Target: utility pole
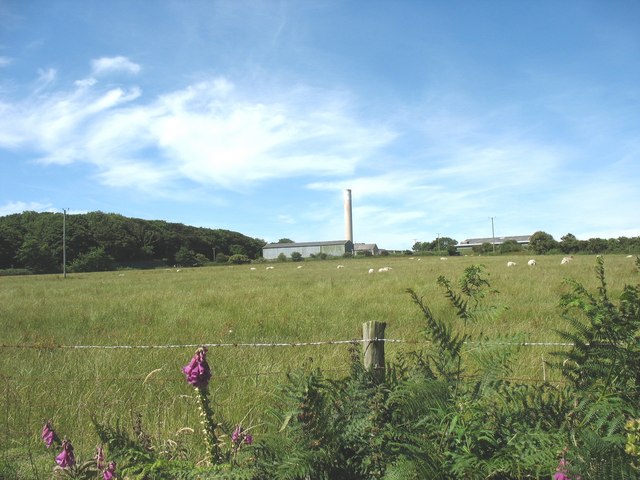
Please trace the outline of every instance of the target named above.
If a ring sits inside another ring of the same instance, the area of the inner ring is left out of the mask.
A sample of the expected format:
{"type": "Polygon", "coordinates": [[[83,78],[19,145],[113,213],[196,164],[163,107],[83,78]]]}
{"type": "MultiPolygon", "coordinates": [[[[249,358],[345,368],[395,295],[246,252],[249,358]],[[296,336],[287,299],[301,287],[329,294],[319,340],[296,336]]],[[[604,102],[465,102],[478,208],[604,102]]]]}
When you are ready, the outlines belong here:
{"type": "Polygon", "coordinates": [[[63,209],[63,278],[66,278],[66,209],[63,209]]]}
{"type": "Polygon", "coordinates": [[[490,217],[491,221],[492,229],[492,243],[493,255],[495,255],[495,242],[494,223],[494,218],[496,217],[490,217]]]}
{"type": "Polygon", "coordinates": [[[439,255],[440,249],[440,243],[439,239],[440,237],[440,233],[437,233],[437,251],[439,255]]]}

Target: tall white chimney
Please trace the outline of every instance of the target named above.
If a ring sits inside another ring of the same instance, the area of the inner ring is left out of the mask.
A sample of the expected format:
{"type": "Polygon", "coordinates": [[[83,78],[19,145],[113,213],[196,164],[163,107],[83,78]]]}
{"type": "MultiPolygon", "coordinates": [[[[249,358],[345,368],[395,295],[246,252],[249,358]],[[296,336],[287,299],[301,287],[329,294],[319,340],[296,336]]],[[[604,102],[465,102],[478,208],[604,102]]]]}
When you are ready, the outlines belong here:
{"type": "Polygon", "coordinates": [[[344,192],[344,201],[345,223],[345,234],[346,240],[353,242],[353,235],[352,212],[352,205],[351,190],[347,188],[344,192]]]}

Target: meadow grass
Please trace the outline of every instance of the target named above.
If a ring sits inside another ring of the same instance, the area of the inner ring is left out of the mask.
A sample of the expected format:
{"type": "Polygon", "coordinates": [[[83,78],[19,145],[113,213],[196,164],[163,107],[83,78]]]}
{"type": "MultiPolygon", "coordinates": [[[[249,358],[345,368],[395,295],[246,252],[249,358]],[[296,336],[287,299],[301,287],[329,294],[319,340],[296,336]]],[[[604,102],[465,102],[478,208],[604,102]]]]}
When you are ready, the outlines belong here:
{"type": "MultiPolygon", "coordinates": [[[[386,343],[387,361],[394,361],[407,352],[422,349],[424,323],[421,313],[405,291],[409,287],[421,295],[436,317],[459,323],[436,281],[441,274],[456,284],[468,265],[482,264],[495,292],[485,302],[505,307],[501,315],[491,321],[469,326],[469,332],[501,341],[559,342],[554,330],[564,328],[558,303],[564,291],[563,278],[575,278],[591,291],[596,291],[595,256],[577,256],[570,265],[560,265],[561,256],[539,256],[535,267],[526,266],[526,257],[451,257],[444,262],[437,257],[392,257],[277,263],[274,270],[265,270],[265,264],[233,266],[81,274],[14,277],[0,277],[0,325],[3,332],[0,351],[1,398],[0,439],[3,458],[24,457],[26,451],[44,452],[39,437],[42,420],[50,417],[61,435],[69,435],[80,454],[90,455],[97,440],[90,418],[130,425],[138,413],[147,432],[159,442],[170,438],[191,448],[202,448],[199,436],[184,427],[197,429],[198,419],[193,390],[186,384],[180,368],[187,364],[196,348],[76,349],[55,347],[61,345],[115,346],[305,342],[361,339],[362,323],[373,320],[387,322],[387,338],[404,340],[408,343],[386,343]],[[368,274],[368,268],[393,267],[390,272],[368,274]],[[516,268],[506,268],[506,262],[515,258],[516,268]]],[[[287,371],[318,366],[329,375],[344,376],[349,369],[348,348],[344,344],[300,347],[211,347],[208,357],[214,373],[209,389],[216,413],[227,422],[260,425],[269,420],[268,409],[277,399],[277,386],[285,383],[287,371]]],[[[515,356],[513,377],[527,382],[560,381],[558,373],[542,366],[556,347],[522,347],[515,356]]],[[[611,254],[604,259],[610,297],[616,300],[625,284],[637,284],[639,276],[633,259],[611,254]]],[[[35,468],[51,458],[38,454],[35,468]]]]}

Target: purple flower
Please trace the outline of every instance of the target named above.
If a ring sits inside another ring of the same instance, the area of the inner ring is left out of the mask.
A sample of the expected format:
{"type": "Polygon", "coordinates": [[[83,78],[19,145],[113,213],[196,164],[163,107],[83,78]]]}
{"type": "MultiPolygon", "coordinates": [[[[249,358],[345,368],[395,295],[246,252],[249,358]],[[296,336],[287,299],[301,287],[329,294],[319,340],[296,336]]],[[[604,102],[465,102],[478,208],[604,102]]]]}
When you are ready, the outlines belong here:
{"type": "Polygon", "coordinates": [[[232,434],[231,439],[233,443],[240,443],[241,439],[242,429],[240,425],[238,425],[232,434]]]}
{"type": "Polygon", "coordinates": [[[252,435],[247,433],[246,431],[242,429],[241,425],[238,425],[235,429],[231,436],[232,443],[239,447],[243,442],[247,445],[251,445],[253,443],[253,439],[252,435]]]}
{"type": "Polygon", "coordinates": [[[182,370],[186,377],[188,383],[197,388],[206,388],[211,377],[211,371],[206,359],[207,348],[203,347],[199,347],[196,351],[189,365],[185,366],[182,370]]]}
{"type": "Polygon", "coordinates": [[[62,443],[62,451],[55,459],[56,463],[61,467],[64,468],[73,466],[75,463],[75,459],[73,447],[70,441],[65,438],[62,443]]]}
{"type": "Polygon", "coordinates": [[[113,462],[109,462],[107,469],[103,472],[103,480],[111,480],[115,477],[115,473],[116,463],[112,461],[113,462]]]}
{"type": "Polygon", "coordinates": [[[568,463],[565,458],[561,458],[557,467],[556,472],[553,477],[553,480],[580,480],[581,478],[579,475],[574,478],[568,476],[569,471],[568,470],[568,463]]]}
{"type": "Polygon", "coordinates": [[[101,470],[105,467],[104,460],[104,451],[102,445],[98,445],[96,448],[96,453],[94,457],[96,464],[97,469],[101,470]]]}
{"type": "Polygon", "coordinates": [[[42,430],[41,437],[48,449],[55,442],[60,442],[54,430],[50,420],[47,420],[44,425],[42,430]]]}

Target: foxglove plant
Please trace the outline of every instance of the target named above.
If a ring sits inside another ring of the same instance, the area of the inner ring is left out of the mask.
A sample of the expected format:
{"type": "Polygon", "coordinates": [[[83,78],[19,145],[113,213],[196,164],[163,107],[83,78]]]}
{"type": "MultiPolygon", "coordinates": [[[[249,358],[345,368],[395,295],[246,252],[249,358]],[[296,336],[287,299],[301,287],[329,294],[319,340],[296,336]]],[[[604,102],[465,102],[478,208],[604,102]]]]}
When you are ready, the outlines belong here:
{"type": "Polygon", "coordinates": [[[211,377],[211,371],[206,358],[207,349],[204,347],[199,347],[196,351],[189,364],[182,369],[188,383],[194,387],[199,401],[199,408],[205,441],[212,464],[218,464],[222,462],[222,456],[219,448],[218,441],[215,431],[216,425],[213,420],[213,414],[208,395],[208,384],[211,377]]]}
{"type": "Polygon", "coordinates": [[[65,438],[62,443],[62,450],[60,454],[55,458],[56,463],[62,468],[73,467],[75,464],[75,459],[74,450],[72,445],[70,441],[65,438]]]}
{"type": "Polygon", "coordinates": [[[569,476],[569,468],[568,463],[564,457],[564,453],[563,456],[560,460],[556,470],[556,472],[553,476],[553,480],[581,480],[581,476],[577,475],[573,477],[569,476]]]}
{"type": "Polygon", "coordinates": [[[53,443],[61,443],[57,435],[52,426],[51,420],[46,420],[43,427],[41,435],[42,440],[44,441],[47,448],[50,448],[53,443]]]}
{"type": "Polygon", "coordinates": [[[106,468],[103,473],[103,480],[110,480],[114,479],[116,474],[115,475],[116,463],[112,461],[111,461],[106,468]]]}
{"type": "Polygon", "coordinates": [[[105,461],[104,452],[102,445],[98,445],[96,448],[96,452],[94,458],[96,462],[96,469],[101,470],[105,468],[104,459],[105,461]]]}

